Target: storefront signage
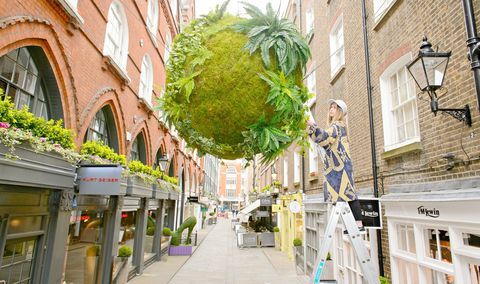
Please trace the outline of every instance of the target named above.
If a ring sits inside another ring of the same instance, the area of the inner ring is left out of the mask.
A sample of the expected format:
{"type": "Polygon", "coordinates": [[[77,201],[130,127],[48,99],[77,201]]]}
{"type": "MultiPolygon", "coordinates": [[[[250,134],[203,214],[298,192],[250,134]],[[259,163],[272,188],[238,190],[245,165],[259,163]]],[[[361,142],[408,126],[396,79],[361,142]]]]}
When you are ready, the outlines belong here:
{"type": "Polygon", "coordinates": [[[289,208],[292,213],[299,213],[301,208],[300,203],[296,201],[292,201],[291,203],[290,201],[289,208]]]}
{"type": "Polygon", "coordinates": [[[188,202],[194,202],[198,203],[198,200],[199,202],[198,196],[189,196],[188,198],[187,196],[188,202]]]}
{"type": "Polygon", "coordinates": [[[77,176],[78,190],[80,195],[120,195],[121,188],[120,183],[121,177],[122,167],[117,165],[81,165],[77,170],[77,176]]]}
{"type": "Polygon", "coordinates": [[[268,217],[270,216],[269,211],[257,211],[256,214],[257,217],[268,217]]]}
{"type": "Polygon", "coordinates": [[[272,198],[270,197],[261,197],[260,200],[260,206],[272,206],[272,198]]]}
{"type": "Polygon", "coordinates": [[[362,220],[364,227],[371,229],[381,229],[382,227],[381,209],[381,205],[378,198],[367,199],[359,198],[361,208],[362,220]]]}
{"type": "Polygon", "coordinates": [[[428,217],[435,218],[441,217],[440,216],[440,211],[435,208],[431,209],[429,209],[425,207],[422,205],[417,208],[417,211],[419,215],[424,215],[428,217]]]}
{"type": "Polygon", "coordinates": [[[273,204],[272,207],[272,212],[276,213],[277,212],[281,212],[282,206],[279,204],[273,204]]]}

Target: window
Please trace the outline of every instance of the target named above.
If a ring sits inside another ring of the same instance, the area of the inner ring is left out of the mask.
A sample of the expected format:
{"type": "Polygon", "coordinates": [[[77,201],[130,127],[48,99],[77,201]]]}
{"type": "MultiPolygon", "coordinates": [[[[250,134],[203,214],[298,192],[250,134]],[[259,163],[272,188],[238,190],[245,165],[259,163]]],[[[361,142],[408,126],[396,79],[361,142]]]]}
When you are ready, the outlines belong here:
{"type": "Polygon", "coordinates": [[[288,163],[287,159],[284,159],[283,162],[283,186],[286,187],[288,186],[288,163]]]}
{"type": "Polygon", "coordinates": [[[411,225],[397,224],[398,244],[398,249],[404,251],[410,252],[415,254],[416,252],[415,242],[414,235],[414,230],[413,225],[411,225]]]}
{"type": "Polygon", "coordinates": [[[167,63],[169,58],[170,50],[172,42],[171,36],[169,32],[167,32],[165,42],[164,62],[166,65],[167,63]]]}
{"type": "Polygon", "coordinates": [[[313,8],[311,8],[306,12],[305,23],[305,27],[306,33],[307,35],[312,34],[313,34],[314,30],[314,15],[313,8]]]}
{"type": "MultiPolygon", "coordinates": [[[[306,82],[306,83],[309,93],[313,94],[314,96],[306,102],[306,105],[310,107],[312,107],[316,100],[316,71],[310,71],[310,72],[307,77],[306,82]]],[[[310,68],[315,68],[315,66],[316,64],[314,60],[311,65],[312,67],[310,68]]]]}
{"type": "Polygon", "coordinates": [[[233,167],[228,167],[226,171],[226,188],[229,189],[236,189],[237,177],[236,169],[233,167]]]}
{"type": "Polygon", "coordinates": [[[135,160],[140,161],[145,164],[147,163],[146,158],[146,152],[144,139],[142,134],[139,134],[133,142],[130,154],[131,156],[131,160],[135,160]]]}
{"type": "Polygon", "coordinates": [[[157,29],[158,25],[158,17],[159,13],[158,2],[157,0],[148,0],[147,22],[147,25],[148,31],[152,34],[154,39],[155,39],[157,29]]]}
{"type": "Polygon", "coordinates": [[[378,22],[387,12],[392,6],[394,4],[395,0],[373,0],[374,14],[374,18],[375,22],[378,22]]]}
{"type": "Polygon", "coordinates": [[[341,15],[333,27],[329,37],[330,47],[331,76],[333,77],[341,68],[345,64],[344,51],[344,43],[343,22],[343,18],[341,15]]]}
{"type": "Polygon", "coordinates": [[[311,142],[310,144],[311,144],[309,148],[309,172],[310,174],[317,173],[318,171],[318,157],[317,148],[316,150],[317,145],[315,143],[311,142]]]}
{"type": "Polygon", "coordinates": [[[385,150],[387,151],[416,142],[420,141],[417,108],[415,90],[413,80],[408,74],[405,65],[410,61],[411,55],[406,54],[389,66],[380,78],[380,85],[382,97],[382,108],[385,150]]]}
{"type": "Polygon", "coordinates": [[[175,24],[176,22],[176,21],[178,10],[178,0],[169,0],[170,8],[171,6],[172,15],[174,19],[175,24]]]}
{"type": "Polygon", "coordinates": [[[114,0],[110,6],[108,17],[108,21],[106,31],[105,41],[103,53],[111,57],[120,68],[126,69],[127,60],[128,52],[128,29],[127,20],[122,4],[118,0],[114,0]]]}
{"type": "Polygon", "coordinates": [[[79,0],[66,0],[66,1],[72,8],[76,10],[77,9],[78,1],[79,0]]]}
{"type": "Polygon", "coordinates": [[[12,51],[0,58],[0,87],[15,105],[15,107],[19,109],[25,106],[37,117],[42,117],[46,119],[50,119],[46,96],[46,92],[45,87],[33,58],[30,53],[28,48],[21,48],[12,51]]]}
{"type": "Polygon", "coordinates": [[[150,105],[152,104],[152,100],[153,80],[153,72],[152,63],[150,58],[148,54],[146,54],[143,58],[141,68],[141,73],[139,87],[139,97],[142,98],[150,105]]]}
{"type": "Polygon", "coordinates": [[[103,111],[101,110],[96,113],[94,118],[92,120],[87,131],[87,140],[92,141],[96,141],[103,142],[105,146],[106,145],[109,145],[108,129],[105,116],[103,111]]]}
{"type": "Polygon", "coordinates": [[[294,154],[294,183],[299,183],[300,181],[300,166],[301,168],[300,161],[300,153],[296,152],[294,154]]]}
{"type": "Polygon", "coordinates": [[[452,263],[452,262],[449,233],[445,230],[428,228],[425,232],[428,244],[426,247],[426,256],[430,258],[445,262],[452,263]]]}

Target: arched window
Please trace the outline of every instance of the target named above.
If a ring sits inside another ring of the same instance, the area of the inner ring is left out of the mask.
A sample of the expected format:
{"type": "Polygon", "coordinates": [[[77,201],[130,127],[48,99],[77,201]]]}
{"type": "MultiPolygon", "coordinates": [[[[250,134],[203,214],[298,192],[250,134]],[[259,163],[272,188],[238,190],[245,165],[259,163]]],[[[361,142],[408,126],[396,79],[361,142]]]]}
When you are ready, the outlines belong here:
{"type": "Polygon", "coordinates": [[[152,63],[150,58],[148,54],[146,54],[143,58],[141,68],[141,73],[139,87],[139,97],[144,99],[147,103],[151,105],[152,96],[153,82],[153,72],[152,63]]]}
{"type": "Polygon", "coordinates": [[[108,14],[108,21],[106,31],[104,47],[103,54],[111,57],[116,63],[119,67],[124,69],[126,68],[128,52],[128,25],[126,15],[122,5],[119,1],[115,0],[110,6],[108,14]]]}
{"type": "Polygon", "coordinates": [[[136,160],[140,161],[145,164],[147,163],[146,158],[146,152],[145,141],[143,136],[140,132],[140,134],[138,134],[134,141],[133,140],[131,151],[131,159],[129,160],[136,160]]]}
{"type": "Polygon", "coordinates": [[[0,88],[3,89],[5,95],[1,99],[8,97],[15,105],[15,107],[19,109],[25,106],[37,117],[42,117],[46,119],[59,119],[63,117],[60,96],[55,78],[47,57],[40,47],[23,47],[9,52],[0,58],[0,88]]]}
{"type": "Polygon", "coordinates": [[[147,22],[147,26],[148,30],[154,37],[155,38],[158,25],[158,19],[159,11],[158,4],[158,0],[148,0],[147,22]]]}
{"type": "Polygon", "coordinates": [[[106,106],[97,112],[91,121],[87,130],[84,141],[100,141],[113,149],[118,153],[118,140],[113,114],[109,106],[106,106]]]}
{"type": "Polygon", "coordinates": [[[169,57],[171,47],[172,43],[172,39],[170,34],[171,33],[167,32],[165,42],[164,62],[166,64],[167,64],[169,57]]]}

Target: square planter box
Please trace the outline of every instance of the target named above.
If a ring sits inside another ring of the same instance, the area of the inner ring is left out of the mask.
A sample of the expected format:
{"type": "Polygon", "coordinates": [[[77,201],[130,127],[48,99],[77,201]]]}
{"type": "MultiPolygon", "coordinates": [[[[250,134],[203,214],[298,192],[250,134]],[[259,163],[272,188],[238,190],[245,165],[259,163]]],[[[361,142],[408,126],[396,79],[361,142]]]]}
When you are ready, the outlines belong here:
{"type": "Polygon", "coordinates": [[[153,184],[148,184],[143,181],[142,179],[135,176],[132,176],[127,179],[127,185],[126,194],[127,196],[144,197],[151,198],[153,194],[152,185],[153,184]]]}
{"type": "Polygon", "coordinates": [[[192,254],[192,246],[170,246],[169,249],[169,255],[171,256],[190,255],[192,254]]]}

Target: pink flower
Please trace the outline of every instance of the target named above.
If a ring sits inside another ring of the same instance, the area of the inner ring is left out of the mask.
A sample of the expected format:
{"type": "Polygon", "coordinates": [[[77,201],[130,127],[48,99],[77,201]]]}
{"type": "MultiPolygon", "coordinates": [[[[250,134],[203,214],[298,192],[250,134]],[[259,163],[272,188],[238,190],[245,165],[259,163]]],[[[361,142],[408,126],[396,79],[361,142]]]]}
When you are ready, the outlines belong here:
{"type": "Polygon", "coordinates": [[[0,128],[9,128],[10,127],[9,123],[5,122],[0,122],[0,128]]]}
{"type": "Polygon", "coordinates": [[[62,146],[59,144],[55,143],[54,146],[55,148],[59,148],[62,146]]]}
{"type": "Polygon", "coordinates": [[[41,137],[39,138],[40,142],[44,143],[42,142],[46,142],[47,139],[45,137],[41,137]]]}

